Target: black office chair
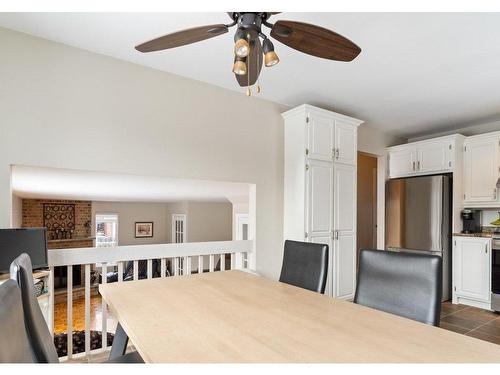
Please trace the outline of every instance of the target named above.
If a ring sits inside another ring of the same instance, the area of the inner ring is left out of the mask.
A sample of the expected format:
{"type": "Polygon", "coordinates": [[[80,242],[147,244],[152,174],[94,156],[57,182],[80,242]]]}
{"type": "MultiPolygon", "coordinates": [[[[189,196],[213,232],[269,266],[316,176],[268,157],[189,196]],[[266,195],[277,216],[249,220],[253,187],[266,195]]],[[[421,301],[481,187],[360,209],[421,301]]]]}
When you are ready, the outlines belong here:
{"type": "Polygon", "coordinates": [[[0,330],[2,337],[0,341],[0,363],[34,363],[33,355],[30,346],[23,317],[23,309],[20,289],[15,281],[9,280],[0,285],[0,330]]]}
{"type": "MultiPolygon", "coordinates": [[[[23,253],[12,262],[10,268],[10,278],[18,283],[21,290],[24,318],[29,340],[37,363],[58,363],[59,359],[54,345],[53,340],[35,295],[31,261],[28,255],[23,253]]],[[[112,358],[112,362],[135,363],[142,363],[144,362],[138,353],[134,351],[120,357],[112,358]]]]}
{"type": "Polygon", "coordinates": [[[439,327],[441,307],[442,285],[442,258],[436,255],[376,250],[361,250],[360,255],[357,285],[354,302],[369,307],[439,327]]]}
{"type": "Polygon", "coordinates": [[[324,293],[326,285],[328,266],[328,245],[296,241],[286,240],[284,246],[284,257],[279,281],[292,285],[320,293],[324,293]]]}
{"type": "MultiPolygon", "coordinates": [[[[133,280],[133,261],[128,261],[125,266],[125,270],[123,272],[123,281],[129,281],[133,280]]],[[[139,260],[138,263],[138,279],[143,279],[147,278],[147,260],[139,260]]],[[[152,277],[159,277],[161,268],[160,267],[160,261],[157,259],[152,259],[152,277]]],[[[118,282],[118,271],[111,271],[107,273],[107,283],[118,282]]],[[[99,275],[99,282],[102,283],[102,277],[103,276],[99,275]]],[[[166,275],[170,276],[168,269],[166,271],[166,275]]]]}

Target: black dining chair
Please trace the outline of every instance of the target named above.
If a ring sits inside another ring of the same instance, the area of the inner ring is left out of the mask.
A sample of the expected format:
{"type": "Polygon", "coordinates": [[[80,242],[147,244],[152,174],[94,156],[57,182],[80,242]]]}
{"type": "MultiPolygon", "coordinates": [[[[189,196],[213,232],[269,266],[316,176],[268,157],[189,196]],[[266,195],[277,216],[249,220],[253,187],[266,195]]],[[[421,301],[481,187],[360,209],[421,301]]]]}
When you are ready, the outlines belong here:
{"type": "MultiPolygon", "coordinates": [[[[37,363],[59,363],[59,358],[53,340],[37,300],[35,296],[34,283],[32,272],[32,266],[30,258],[27,254],[23,253],[14,260],[10,266],[10,278],[18,283],[21,292],[25,324],[27,329],[28,337],[37,363]]],[[[138,353],[134,351],[118,357],[115,350],[114,355],[109,362],[124,363],[142,363],[144,362],[138,353]]],[[[124,350],[120,351],[124,354],[124,350]]]]}
{"type": "Polygon", "coordinates": [[[0,341],[0,363],[34,363],[34,359],[26,332],[25,322],[23,316],[23,308],[20,289],[16,282],[12,280],[8,280],[0,285],[0,330],[2,337],[0,341]]]}
{"type": "Polygon", "coordinates": [[[356,293],[354,299],[355,303],[431,325],[439,326],[441,309],[442,283],[442,258],[438,256],[413,252],[400,252],[377,250],[370,250],[362,249],[360,253],[356,293]]]}
{"type": "Polygon", "coordinates": [[[286,240],[284,246],[284,254],[282,267],[279,281],[302,288],[321,293],[325,292],[328,268],[328,245],[305,242],[286,240]]]}

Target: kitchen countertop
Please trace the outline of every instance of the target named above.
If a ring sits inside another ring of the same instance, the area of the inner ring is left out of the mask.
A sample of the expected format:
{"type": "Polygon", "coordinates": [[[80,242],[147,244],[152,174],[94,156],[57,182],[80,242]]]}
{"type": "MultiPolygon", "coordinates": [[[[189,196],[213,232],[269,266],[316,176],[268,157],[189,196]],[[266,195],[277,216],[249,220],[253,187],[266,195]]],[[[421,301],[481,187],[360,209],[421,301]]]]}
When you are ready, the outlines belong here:
{"type": "Polygon", "coordinates": [[[489,232],[481,232],[479,233],[455,233],[451,234],[454,236],[469,237],[484,237],[489,238],[493,237],[493,234],[495,233],[489,232]]]}

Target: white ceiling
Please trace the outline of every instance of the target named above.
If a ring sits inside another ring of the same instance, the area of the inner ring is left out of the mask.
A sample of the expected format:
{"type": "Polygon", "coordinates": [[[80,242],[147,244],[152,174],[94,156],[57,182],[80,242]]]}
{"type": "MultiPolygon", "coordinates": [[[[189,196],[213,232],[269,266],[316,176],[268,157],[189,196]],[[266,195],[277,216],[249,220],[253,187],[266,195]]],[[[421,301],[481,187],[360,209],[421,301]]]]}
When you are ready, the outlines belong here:
{"type": "MultiPolygon", "coordinates": [[[[287,19],[304,21],[332,29],[357,43],[362,49],[361,55],[352,63],[333,62],[305,55],[276,42],[276,50],[282,61],[274,68],[264,68],[261,80],[263,98],[291,106],[308,103],[332,109],[365,120],[368,125],[402,136],[414,136],[471,124],[500,119],[500,42],[500,13],[282,13],[272,19],[287,19]]],[[[231,74],[233,39],[233,31],[213,39],[167,51],[148,54],[142,54],[134,50],[135,45],[155,37],[181,29],[207,24],[229,22],[227,15],[222,13],[0,13],[0,25],[9,28],[158,69],[203,81],[243,93],[231,74]]]]}
{"type": "Polygon", "coordinates": [[[14,194],[22,198],[87,200],[102,201],[160,202],[197,201],[228,202],[247,202],[249,185],[244,183],[219,182],[213,181],[178,179],[162,177],[144,176],[52,168],[21,166],[12,166],[12,189],[14,194]]]}

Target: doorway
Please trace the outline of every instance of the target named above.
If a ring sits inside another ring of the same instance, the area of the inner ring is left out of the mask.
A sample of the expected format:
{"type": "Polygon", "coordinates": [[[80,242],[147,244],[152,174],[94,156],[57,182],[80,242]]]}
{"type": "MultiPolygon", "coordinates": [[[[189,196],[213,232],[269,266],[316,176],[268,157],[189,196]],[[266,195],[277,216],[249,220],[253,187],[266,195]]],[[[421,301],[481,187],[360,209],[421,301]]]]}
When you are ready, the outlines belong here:
{"type": "Polygon", "coordinates": [[[378,163],[377,156],[361,152],[358,152],[357,159],[357,256],[359,260],[359,253],[360,249],[377,249],[377,178],[378,172],[377,167],[378,163]]]}

